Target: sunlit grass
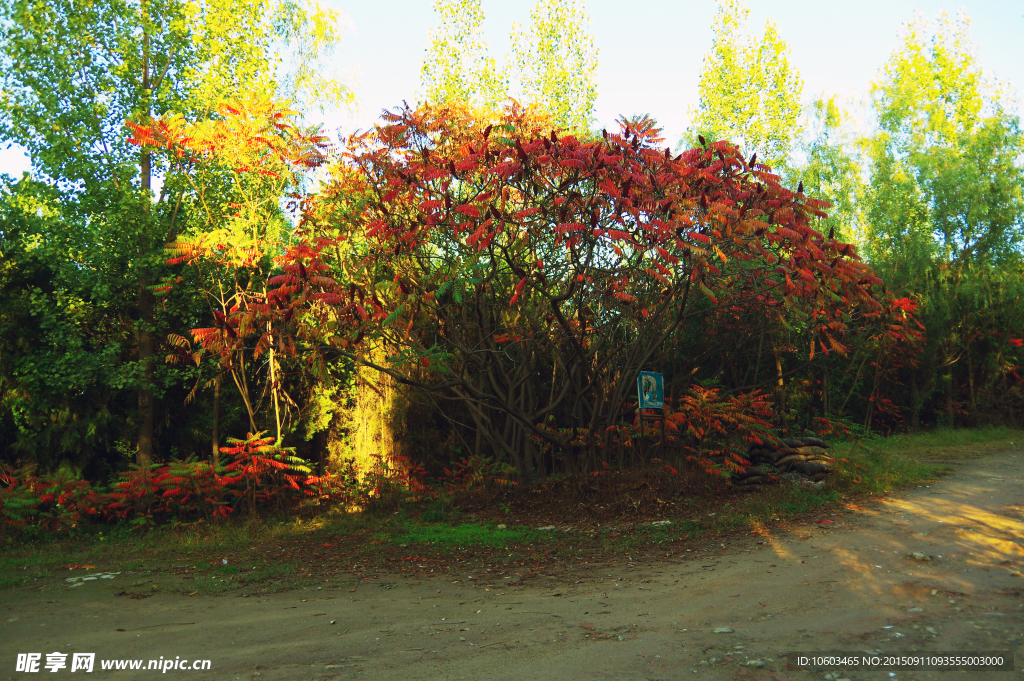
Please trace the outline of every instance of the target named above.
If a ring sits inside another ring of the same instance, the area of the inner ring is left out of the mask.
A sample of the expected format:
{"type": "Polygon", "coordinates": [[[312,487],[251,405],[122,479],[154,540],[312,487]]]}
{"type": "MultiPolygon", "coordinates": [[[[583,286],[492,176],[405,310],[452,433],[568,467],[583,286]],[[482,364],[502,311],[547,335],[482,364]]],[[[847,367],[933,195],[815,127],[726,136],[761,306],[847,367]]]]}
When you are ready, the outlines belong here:
{"type": "Polygon", "coordinates": [[[1019,449],[1024,447],[1024,430],[1002,427],[987,427],[968,429],[955,429],[943,428],[896,435],[885,438],[872,438],[861,443],[872,449],[891,454],[904,454],[921,460],[934,459],[956,460],[975,457],[990,451],[1009,449],[1019,449]]]}
{"type": "Polygon", "coordinates": [[[841,471],[835,482],[839,488],[849,492],[888,493],[939,477],[954,470],[950,465],[976,458],[989,452],[1021,448],[1024,443],[1024,431],[1005,427],[989,427],[973,429],[938,429],[883,437],[875,437],[837,445],[829,451],[837,460],[846,459],[849,463],[841,466],[841,471]]]}

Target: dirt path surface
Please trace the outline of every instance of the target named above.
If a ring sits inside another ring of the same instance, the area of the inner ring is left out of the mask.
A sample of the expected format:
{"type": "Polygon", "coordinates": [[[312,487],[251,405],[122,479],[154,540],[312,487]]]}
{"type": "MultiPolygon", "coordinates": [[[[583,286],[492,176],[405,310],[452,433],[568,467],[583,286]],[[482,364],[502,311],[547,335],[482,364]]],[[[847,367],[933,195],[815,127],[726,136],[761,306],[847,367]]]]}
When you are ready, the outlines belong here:
{"type": "Polygon", "coordinates": [[[0,679],[56,678],[70,672],[72,652],[96,653],[95,677],[147,679],[165,675],[157,671],[102,671],[101,659],[210,659],[210,672],[167,670],[166,677],[259,681],[343,679],[623,680],[690,679],[780,681],[804,679],[1021,679],[1024,654],[1024,453],[1000,452],[972,461],[941,481],[836,515],[827,512],[783,528],[721,540],[711,550],[677,549],[671,555],[582,566],[578,577],[549,581],[450,573],[419,578],[379,575],[379,579],[335,579],[321,587],[257,597],[158,595],[143,599],[114,598],[134,577],[126,574],[72,588],[62,580],[0,593],[0,679]],[[1015,651],[1016,672],[848,670],[832,677],[833,667],[811,671],[787,667],[782,652],[860,651],[864,652],[1015,651]],[[43,653],[39,673],[15,672],[17,653],[43,653]],[[53,674],[44,668],[47,652],[68,653],[68,667],[53,674]],[[908,557],[916,551],[932,560],[908,557]]]}

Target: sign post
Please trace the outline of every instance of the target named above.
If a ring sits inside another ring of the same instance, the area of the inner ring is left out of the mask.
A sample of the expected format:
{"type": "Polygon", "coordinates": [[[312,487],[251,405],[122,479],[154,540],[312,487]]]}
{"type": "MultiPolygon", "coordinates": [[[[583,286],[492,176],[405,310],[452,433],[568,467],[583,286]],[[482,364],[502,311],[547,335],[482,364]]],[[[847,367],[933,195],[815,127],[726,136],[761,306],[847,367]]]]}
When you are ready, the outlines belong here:
{"type": "MultiPolygon", "coordinates": [[[[645,437],[643,424],[644,420],[643,409],[659,409],[664,410],[664,387],[663,374],[654,372],[640,371],[637,381],[638,389],[638,417],[640,421],[641,439],[645,437]]],[[[662,428],[664,441],[664,411],[662,411],[662,428]]]]}
{"type": "Polygon", "coordinates": [[[638,374],[638,399],[639,409],[664,409],[664,386],[663,375],[659,373],[643,371],[638,374]]]}

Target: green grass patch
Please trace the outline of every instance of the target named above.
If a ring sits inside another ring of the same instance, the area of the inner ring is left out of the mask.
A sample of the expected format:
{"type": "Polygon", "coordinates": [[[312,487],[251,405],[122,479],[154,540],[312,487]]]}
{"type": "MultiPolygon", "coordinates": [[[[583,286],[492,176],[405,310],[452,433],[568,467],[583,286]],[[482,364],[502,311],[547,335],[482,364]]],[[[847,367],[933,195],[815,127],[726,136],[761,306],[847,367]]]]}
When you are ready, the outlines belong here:
{"type": "Polygon", "coordinates": [[[431,544],[446,548],[462,548],[481,547],[502,548],[517,544],[530,543],[550,538],[550,533],[538,531],[528,527],[508,527],[500,530],[495,524],[462,524],[458,525],[436,524],[419,525],[411,524],[404,527],[405,531],[390,537],[391,543],[406,544],[431,544]]]}
{"type": "Polygon", "coordinates": [[[1002,427],[971,429],[940,429],[866,439],[837,445],[829,451],[838,460],[847,459],[833,484],[844,492],[878,494],[888,493],[935,479],[954,470],[947,464],[973,459],[993,451],[1019,449],[1024,445],[1024,431],[1002,427]]]}
{"type": "Polygon", "coordinates": [[[272,564],[264,568],[243,572],[236,578],[238,582],[246,585],[264,581],[285,579],[295,577],[298,573],[295,565],[290,563],[272,564]]]}
{"type": "Polygon", "coordinates": [[[33,546],[22,552],[5,551],[5,557],[0,559],[0,588],[10,588],[31,580],[51,577],[55,571],[62,570],[65,565],[85,562],[75,555],[70,554],[58,547],[50,545],[41,548],[33,546]]]}
{"type": "Polygon", "coordinates": [[[24,555],[7,557],[0,560],[0,573],[11,570],[38,569],[51,569],[65,557],[61,555],[55,555],[51,552],[34,552],[24,555]]]}
{"type": "Polygon", "coordinates": [[[182,587],[187,592],[208,595],[222,594],[245,587],[260,587],[264,590],[280,591],[299,587],[308,582],[308,578],[299,574],[297,567],[293,562],[268,565],[262,568],[242,569],[236,566],[218,566],[214,569],[215,574],[196,577],[189,586],[182,587]]]}
{"type": "Polygon", "coordinates": [[[26,576],[0,576],[0,589],[5,589],[17,586],[29,578],[26,576]]]}
{"type": "MultiPolygon", "coordinates": [[[[1002,427],[985,427],[968,429],[955,429],[943,428],[896,435],[885,438],[874,438],[866,439],[861,442],[861,447],[893,455],[899,454],[922,460],[938,459],[947,460],[970,459],[991,451],[1019,449],[1024,445],[1024,430],[1002,427]]],[[[856,444],[847,444],[847,448],[858,449],[856,444]]]]}

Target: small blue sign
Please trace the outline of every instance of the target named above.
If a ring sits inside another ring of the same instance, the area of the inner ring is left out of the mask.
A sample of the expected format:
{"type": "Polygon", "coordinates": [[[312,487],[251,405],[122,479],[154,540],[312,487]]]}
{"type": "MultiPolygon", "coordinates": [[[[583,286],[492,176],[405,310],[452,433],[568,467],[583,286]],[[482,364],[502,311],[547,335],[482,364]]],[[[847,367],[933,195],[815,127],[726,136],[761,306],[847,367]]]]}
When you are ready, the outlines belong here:
{"type": "Polygon", "coordinates": [[[660,373],[646,372],[639,372],[638,381],[638,392],[639,408],[644,409],[655,408],[660,409],[664,409],[664,392],[663,375],[660,373]]]}

